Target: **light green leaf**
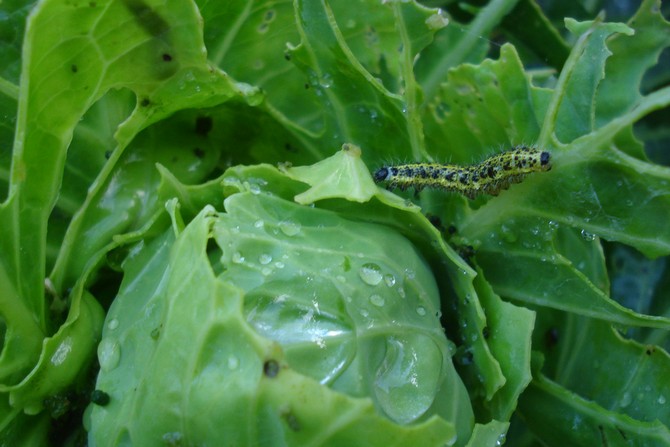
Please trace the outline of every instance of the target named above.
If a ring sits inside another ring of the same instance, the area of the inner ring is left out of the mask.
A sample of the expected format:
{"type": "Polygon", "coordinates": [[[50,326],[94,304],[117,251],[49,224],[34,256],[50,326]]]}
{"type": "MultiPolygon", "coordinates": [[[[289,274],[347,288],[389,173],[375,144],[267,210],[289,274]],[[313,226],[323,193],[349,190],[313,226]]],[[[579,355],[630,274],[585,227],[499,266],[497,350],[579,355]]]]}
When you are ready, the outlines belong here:
{"type": "Polygon", "coordinates": [[[476,424],[474,428],[472,436],[467,445],[468,447],[491,446],[499,446],[504,444],[506,437],[506,433],[509,427],[509,423],[493,420],[485,424],[476,424]]]}
{"type": "Polygon", "coordinates": [[[483,402],[484,407],[488,410],[493,418],[500,421],[509,421],[514,410],[519,396],[531,381],[531,336],[534,328],[535,318],[534,312],[503,301],[495,293],[484,277],[483,272],[479,271],[474,281],[479,298],[486,313],[488,326],[482,336],[486,339],[492,353],[501,366],[502,373],[506,379],[504,385],[489,399],[483,402]]]}
{"type": "Polygon", "coordinates": [[[336,392],[298,373],[276,343],[262,337],[248,324],[243,312],[246,298],[239,289],[217,278],[212,270],[205,250],[211,229],[220,219],[211,208],[207,208],[186,227],[172,247],[171,231],[136,252],[125,265],[127,275],[118,298],[110,311],[107,326],[99,353],[102,371],[96,386],[110,394],[110,403],[104,407],[93,407],[91,415],[91,445],[115,445],[119,442],[143,444],[158,442],[213,443],[220,445],[254,445],[272,439],[287,444],[340,445],[363,439],[370,445],[441,445],[454,440],[454,430],[449,424],[437,417],[407,427],[399,426],[376,414],[369,399],[352,398],[336,392]],[[174,362],[192,367],[174,369],[174,362]],[[204,417],[190,418],[190,414],[199,414],[204,417]],[[182,343],[184,337],[192,341],[188,344],[182,343]],[[169,249],[170,257],[162,256],[169,249]]]}
{"type": "MultiPolygon", "coordinates": [[[[3,296],[15,307],[21,306],[33,315],[32,324],[20,325],[17,320],[7,320],[8,334],[0,363],[0,378],[6,383],[16,382],[36,362],[42,337],[51,331],[45,310],[43,287],[45,271],[47,220],[58,195],[68,146],[76,125],[87,109],[110,88],[129,87],[138,95],[138,104],[133,116],[122,126],[117,136],[123,148],[140,129],[184,106],[183,102],[169,100],[178,91],[190,106],[215,104],[240,93],[240,89],[221,73],[210,70],[205,59],[196,9],[188,2],[176,2],[168,7],[162,1],[155,4],[135,2],[90,2],[75,5],[54,0],[41,3],[28,22],[22,62],[18,115],[8,199],[0,208],[0,221],[6,233],[1,242],[3,276],[14,285],[3,284],[3,296]],[[124,39],[116,39],[122,31],[124,39]]],[[[105,166],[113,170],[115,158],[122,154],[120,149],[105,166]]]]}
{"type": "Polygon", "coordinates": [[[345,144],[340,152],[333,156],[310,167],[291,167],[285,170],[290,178],[309,184],[312,188],[294,197],[296,202],[302,204],[310,204],[322,199],[335,198],[343,198],[360,202],[368,202],[377,192],[377,188],[370,176],[368,169],[363,163],[357,162],[361,155],[361,150],[356,146],[345,144]]]}

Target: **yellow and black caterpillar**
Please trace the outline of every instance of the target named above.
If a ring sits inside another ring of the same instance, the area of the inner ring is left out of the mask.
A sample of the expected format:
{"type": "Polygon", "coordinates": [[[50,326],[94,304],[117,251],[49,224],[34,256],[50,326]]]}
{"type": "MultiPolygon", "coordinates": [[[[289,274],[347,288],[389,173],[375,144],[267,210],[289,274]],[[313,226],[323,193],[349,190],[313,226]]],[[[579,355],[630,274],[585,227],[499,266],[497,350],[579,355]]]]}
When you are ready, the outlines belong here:
{"type": "Polygon", "coordinates": [[[511,150],[494,155],[475,165],[465,166],[431,163],[419,163],[383,166],[375,171],[373,176],[376,183],[386,182],[389,189],[399,188],[403,190],[413,187],[417,192],[425,188],[435,188],[458,192],[473,200],[478,194],[498,195],[500,191],[508,188],[511,184],[521,182],[526,175],[535,172],[547,171],[551,169],[551,154],[546,151],[542,151],[522,145],[511,150]]]}

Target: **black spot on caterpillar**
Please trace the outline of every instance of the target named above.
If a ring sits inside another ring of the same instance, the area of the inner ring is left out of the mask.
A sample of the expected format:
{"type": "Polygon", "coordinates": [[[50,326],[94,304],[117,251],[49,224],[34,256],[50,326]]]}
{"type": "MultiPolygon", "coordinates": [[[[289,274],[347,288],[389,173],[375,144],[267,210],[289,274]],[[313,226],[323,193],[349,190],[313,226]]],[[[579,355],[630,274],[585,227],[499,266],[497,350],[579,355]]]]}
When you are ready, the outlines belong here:
{"type": "Polygon", "coordinates": [[[389,189],[399,188],[403,190],[412,187],[418,192],[424,188],[435,188],[458,192],[473,200],[478,194],[488,194],[496,196],[512,184],[521,182],[526,175],[535,172],[547,171],[551,169],[551,154],[546,151],[542,151],[522,145],[511,150],[494,155],[475,165],[466,166],[432,163],[419,163],[383,166],[375,171],[373,176],[376,183],[386,182],[389,189]]]}

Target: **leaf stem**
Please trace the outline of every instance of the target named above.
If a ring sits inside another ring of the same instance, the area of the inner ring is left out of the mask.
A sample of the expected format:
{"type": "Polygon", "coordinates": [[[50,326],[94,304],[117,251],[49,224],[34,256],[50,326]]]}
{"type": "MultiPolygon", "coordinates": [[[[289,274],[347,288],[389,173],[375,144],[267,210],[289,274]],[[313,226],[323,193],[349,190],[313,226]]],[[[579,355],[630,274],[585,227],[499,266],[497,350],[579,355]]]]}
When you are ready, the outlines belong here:
{"type": "Polygon", "coordinates": [[[393,4],[393,10],[396,21],[396,28],[399,32],[403,48],[402,55],[402,62],[401,66],[404,85],[403,95],[405,100],[406,108],[404,112],[407,119],[407,126],[411,149],[412,159],[417,160],[422,160],[428,157],[425,149],[423,127],[417,98],[418,86],[414,74],[411,41],[407,32],[407,28],[402,15],[401,5],[398,1],[393,4]]]}
{"type": "Polygon", "coordinates": [[[444,81],[446,71],[451,68],[463,62],[475,46],[479,39],[486,39],[482,36],[488,35],[491,29],[499,23],[502,19],[516,4],[519,0],[493,0],[485,7],[484,7],[471,23],[465,33],[465,37],[457,42],[455,46],[449,50],[445,57],[438,62],[435,67],[422,83],[426,98],[431,98],[435,96],[440,84],[444,81]]]}
{"type": "Polygon", "coordinates": [[[0,94],[3,94],[8,97],[17,101],[19,97],[19,87],[13,83],[6,79],[0,76],[0,94]]]}

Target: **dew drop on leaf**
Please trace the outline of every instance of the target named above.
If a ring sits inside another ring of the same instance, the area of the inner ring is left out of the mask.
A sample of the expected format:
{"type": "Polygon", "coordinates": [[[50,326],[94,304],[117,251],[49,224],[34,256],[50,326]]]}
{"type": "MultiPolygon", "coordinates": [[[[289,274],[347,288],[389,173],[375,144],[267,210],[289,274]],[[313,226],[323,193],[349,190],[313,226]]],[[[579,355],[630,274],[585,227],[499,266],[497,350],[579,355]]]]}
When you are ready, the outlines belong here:
{"type": "Polygon", "coordinates": [[[105,372],[108,372],[115,368],[118,364],[120,359],[120,348],[119,344],[115,339],[109,338],[104,338],[100,343],[98,347],[98,358],[101,370],[105,372]]]}
{"type": "Polygon", "coordinates": [[[230,370],[234,370],[238,368],[239,364],[239,359],[235,356],[230,356],[228,359],[227,365],[230,370]]]}
{"type": "Polygon", "coordinates": [[[107,324],[107,328],[110,330],[115,330],[119,325],[119,321],[115,318],[113,319],[111,319],[107,324]]]}
{"type": "Polygon", "coordinates": [[[581,236],[585,241],[590,242],[594,241],[596,237],[595,234],[589,232],[585,230],[581,230],[581,236]]]}
{"type": "Polygon", "coordinates": [[[369,297],[370,302],[374,305],[379,307],[383,307],[385,303],[385,299],[380,295],[376,294],[374,294],[369,297]]]}
{"type": "Polygon", "coordinates": [[[382,280],[383,276],[381,272],[381,268],[377,265],[373,263],[368,263],[363,265],[359,271],[359,275],[364,282],[369,285],[375,286],[379,284],[382,280]]]}
{"type": "Polygon", "coordinates": [[[290,220],[285,220],[278,223],[280,229],[285,235],[290,236],[294,236],[299,233],[301,229],[301,224],[297,223],[290,220]]]}

